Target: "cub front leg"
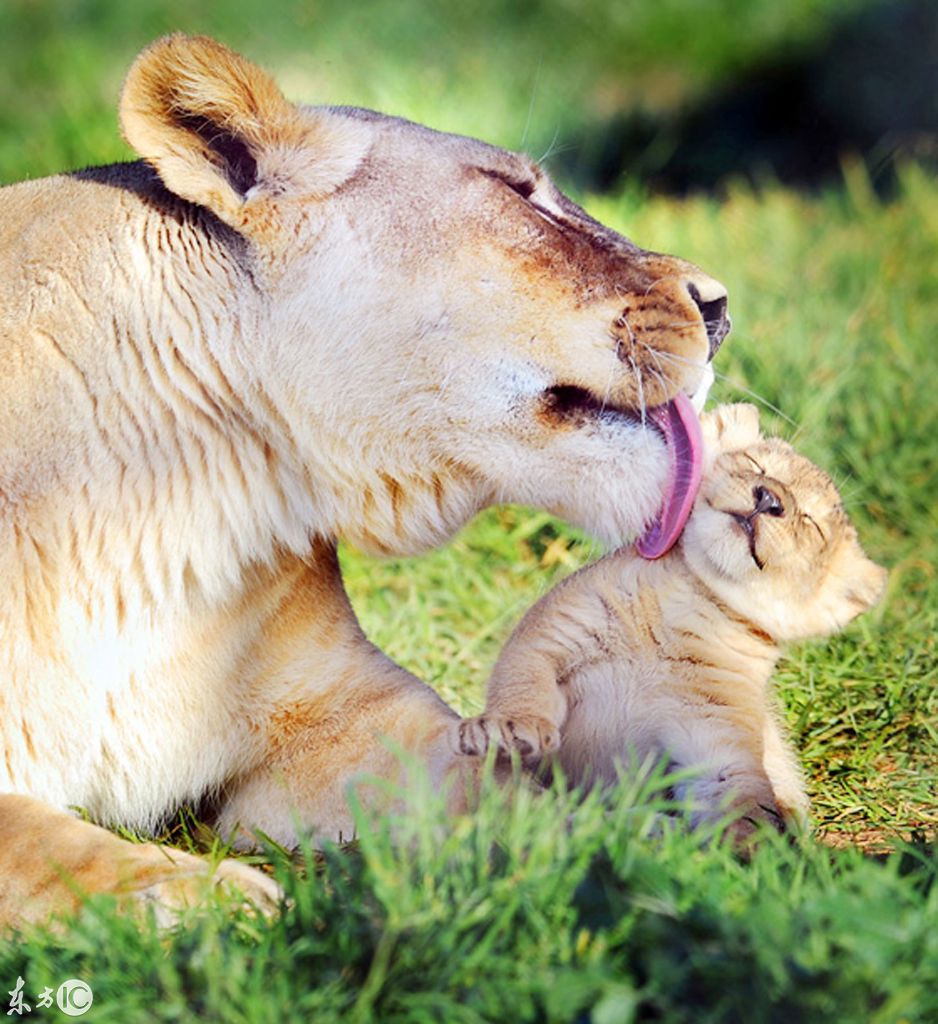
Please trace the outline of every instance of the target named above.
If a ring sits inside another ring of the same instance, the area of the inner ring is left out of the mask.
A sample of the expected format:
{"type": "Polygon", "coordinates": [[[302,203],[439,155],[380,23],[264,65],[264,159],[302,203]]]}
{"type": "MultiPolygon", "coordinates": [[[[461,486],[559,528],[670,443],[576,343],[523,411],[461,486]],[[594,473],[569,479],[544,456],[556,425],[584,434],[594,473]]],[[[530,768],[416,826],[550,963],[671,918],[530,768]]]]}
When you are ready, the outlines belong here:
{"type": "Polygon", "coordinates": [[[503,648],[487,685],[486,706],[482,714],[459,723],[458,746],[462,754],[481,756],[493,745],[503,756],[516,752],[531,766],[560,748],[562,728],[568,714],[568,694],[564,682],[576,668],[597,656],[596,640],[608,627],[608,610],[597,587],[584,585],[585,569],[565,579],[529,610],[503,648]]]}
{"type": "Polygon", "coordinates": [[[494,747],[503,755],[509,755],[516,750],[524,763],[536,762],[560,747],[560,727],[548,718],[522,713],[509,713],[503,716],[493,710],[464,720],[458,724],[458,746],[461,754],[471,756],[484,756],[490,747],[494,747]]]}
{"type": "Polygon", "coordinates": [[[125,909],[152,906],[161,925],[170,924],[179,912],[200,902],[214,885],[238,893],[264,914],[275,911],[282,895],[278,884],[261,872],[232,860],[222,861],[214,870],[208,862],[184,852],[148,843],[137,844],[122,839],[104,829],[85,822],[30,797],[0,793],[0,932],[43,921],[53,915],[77,911],[84,896],[100,893],[114,894],[125,909]]]}
{"type": "Polygon", "coordinates": [[[490,747],[495,747],[501,755],[519,754],[523,762],[534,763],[560,748],[560,733],[567,711],[566,698],[558,684],[555,666],[541,651],[524,649],[522,644],[506,658],[501,659],[489,683],[486,707],[482,714],[462,721],[458,726],[458,749],[463,755],[484,756],[490,747]]]}
{"type": "Polygon", "coordinates": [[[537,672],[532,665],[523,675],[514,676],[510,681],[501,677],[494,677],[493,690],[481,715],[465,719],[458,726],[459,753],[482,758],[492,745],[502,755],[509,756],[515,750],[523,762],[533,763],[558,750],[560,745],[560,728],[566,713],[566,701],[551,670],[537,672]]]}

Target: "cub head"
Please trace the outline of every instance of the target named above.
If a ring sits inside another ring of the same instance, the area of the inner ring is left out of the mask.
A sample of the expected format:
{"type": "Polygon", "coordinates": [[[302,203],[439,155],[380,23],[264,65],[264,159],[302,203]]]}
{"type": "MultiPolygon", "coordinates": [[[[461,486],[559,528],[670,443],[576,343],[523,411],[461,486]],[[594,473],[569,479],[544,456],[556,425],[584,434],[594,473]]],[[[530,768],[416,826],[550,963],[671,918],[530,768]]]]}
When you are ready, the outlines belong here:
{"type": "Polygon", "coordinates": [[[756,408],[742,404],[719,407],[700,418],[708,456],[702,485],[682,540],[686,560],[720,598],[780,641],[831,634],[876,603],[885,586],[886,572],[866,557],[830,477],[780,439],[761,437],[756,408]]]}
{"type": "Polygon", "coordinates": [[[444,539],[485,503],[511,501],[536,504],[620,543],[634,534],[659,508],[672,466],[661,431],[646,428],[645,410],[706,389],[712,377],[708,364],[729,329],[724,287],[684,260],[643,250],[591,218],[558,190],[541,167],[525,156],[364,110],[293,105],[262,70],[211,40],[177,35],[160,40],[141,54],[128,75],[121,104],[123,132],[170,192],[227,225],[239,242],[228,255],[242,264],[257,295],[249,337],[235,333],[217,357],[248,403],[258,393],[275,412],[264,429],[289,424],[289,442],[317,489],[318,523],[331,517],[332,529],[375,551],[414,551],[444,539]]]}

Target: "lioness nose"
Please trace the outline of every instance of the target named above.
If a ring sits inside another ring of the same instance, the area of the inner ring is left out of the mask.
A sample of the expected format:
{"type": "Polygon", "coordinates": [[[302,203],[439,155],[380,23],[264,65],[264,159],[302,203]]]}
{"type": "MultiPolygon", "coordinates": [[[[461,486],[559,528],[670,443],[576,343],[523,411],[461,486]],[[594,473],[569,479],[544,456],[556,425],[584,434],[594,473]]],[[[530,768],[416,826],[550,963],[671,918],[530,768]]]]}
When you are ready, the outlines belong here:
{"type": "Polygon", "coordinates": [[[712,360],[731,327],[731,321],[727,313],[727,293],[721,284],[707,278],[703,295],[697,283],[687,282],[687,289],[691,297],[700,310],[704,322],[709,344],[708,359],[712,360]]]}

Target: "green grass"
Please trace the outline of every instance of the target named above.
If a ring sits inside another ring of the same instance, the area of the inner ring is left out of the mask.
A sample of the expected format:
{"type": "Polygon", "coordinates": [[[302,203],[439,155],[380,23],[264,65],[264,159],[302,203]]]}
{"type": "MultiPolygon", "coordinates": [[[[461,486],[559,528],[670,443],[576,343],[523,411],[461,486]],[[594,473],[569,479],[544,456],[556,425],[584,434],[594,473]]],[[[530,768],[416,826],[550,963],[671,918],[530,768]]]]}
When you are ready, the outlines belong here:
{"type": "MultiPolygon", "coordinates": [[[[924,1022],[938,1018],[938,886],[934,886],[938,725],[938,447],[936,443],[938,182],[910,165],[888,205],[876,201],[862,172],[847,166],[843,186],[809,198],[771,187],[757,194],[731,185],[724,200],[649,198],[637,186],[617,195],[586,198],[590,211],[648,247],[684,254],[728,283],[735,327],[718,360],[717,400],[756,399],[766,422],[834,473],[870,554],[892,570],[883,605],[836,639],[794,648],[776,678],[807,773],[820,837],[846,849],[811,843],[799,850],[771,841],[746,865],[717,844],[658,828],[651,813],[662,800],[653,780],[578,807],[561,792],[504,808],[495,793],[472,820],[444,823],[430,793],[412,793],[413,811],[398,818],[392,843],[385,823],[362,818],[357,848],[330,852],[307,872],[274,851],[270,857],[295,903],[279,920],[268,924],[222,904],[168,937],[116,917],[107,899],[99,899],[63,930],[0,945],[0,993],[24,977],[29,1003],[41,989],[77,975],[93,985],[96,1005],[84,1020],[142,1021],[423,1020],[582,1020],[924,1022]],[[885,857],[868,853],[899,836],[914,842],[885,857]]],[[[168,28],[207,29],[267,61],[297,98],[366,103],[539,153],[583,118],[599,120],[610,95],[630,97],[646,79],[656,98],[704,89],[780,42],[798,46],[821,31],[834,2],[719,4],[704,11],[694,0],[622,7],[637,20],[598,21],[599,4],[528,3],[494,23],[495,0],[466,8],[456,24],[416,3],[362,6],[206,2],[118,4],[13,0],[0,7],[0,181],[124,157],[112,114],[121,75],[138,46],[168,28]],[[630,69],[609,82],[624,53],[630,69]]],[[[369,636],[463,712],[480,708],[486,674],[516,619],[548,586],[599,551],[591,541],[537,511],[503,507],[483,515],[447,547],[417,560],[377,562],[343,551],[347,584],[369,636]]],[[[185,846],[201,829],[187,821],[170,835],[185,846]]]]}
{"type": "Polygon", "coordinates": [[[591,125],[599,130],[624,107],[666,112],[714,89],[776,51],[790,56],[823,42],[835,21],[871,5],[871,0],[660,0],[653,3],[599,0],[467,0],[458,4],[421,0],[278,0],[139,0],[124,4],[108,0],[5,0],[0,6],[0,183],[128,156],[115,131],[115,98],[128,65],[141,46],[169,31],[207,32],[274,68],[289,97],[309,102],[358,104],[413,118],[443,130],[475,135],[511,148],[526,147],[535,157],[564,146],[591,125]]]}
{"type": "Polygon", "coordinates": [[[659,825],[660,780],[624,785],[604,800],[593,797],[581,806],[561,792],[518,797],[509,808],[493,793],[475,818],[448,823],[430,792],[411,792],[412,809],[397,820],[393,837],[386,821],[360,816],[357,848],[327,851],[309,877],[281,858],[277,868],[294,904],[271,923],[221,905],[190,919],[170,938],[115,916],[107,898],[97,898],[61,937],[37,935],[0,951],[0,979],[24,978],[28,996],[75,976],[92,985],[96,1001],[88,1020],[131,1022],[194,1020],[246,1022],[317,1021],[590,1021],[600,1024],[646,1020],[787,1022],[817,1020],[869,1024],[933,1020],[938,1010],[938,891],[935,860],[913,853],[875,862],[856,851],[796,850],[771,840],[750,863],[741,863],[725,848],[659,825]]]}

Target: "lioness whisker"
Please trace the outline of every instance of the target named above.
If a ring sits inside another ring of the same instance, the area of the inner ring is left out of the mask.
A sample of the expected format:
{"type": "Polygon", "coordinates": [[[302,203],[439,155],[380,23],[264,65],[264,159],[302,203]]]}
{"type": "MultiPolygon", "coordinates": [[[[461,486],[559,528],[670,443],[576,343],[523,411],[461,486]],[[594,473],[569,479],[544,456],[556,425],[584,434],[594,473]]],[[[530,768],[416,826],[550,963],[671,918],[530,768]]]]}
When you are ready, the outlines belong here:
{"type": "MultiPolygon", "coordinates": [[[[797,430],[802,429],[796,421],[786,414],[767,398],[754,391],[739,381],[721,372],[714,370],[715,378],[762,405],[797,430]]],[[[649,352],[654,352],[657,359],[667,362],[700,368],[705,364],[699,360],[690,359],[674,354],[652,349],[647,343],[641,343],[648,348],[649,352]]]]}
{"type": "Polygon", "coordinates": [[[541,62],[539,59],[535,74],[534,81],[532,87],[525,123],[519,148],[520,151],[524,151],[531,123],[540,80],[541,66],[541,62]]]}
{"type": "Polygon", "coordinates": [[[801,430],[798,423],[765,397],[754,391],[735,379],[719,372],[715,371],[715,377],[760,404],[797,430],[801,430]]]}
{"type": "Polygon", "coordinates": [[[641,424],[644,429],[646,425],[646,406],[642,376],[633,358],[629,355],[628,363],[633,372],[636,380],[638,396],[641,424]]]}

